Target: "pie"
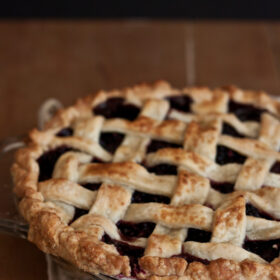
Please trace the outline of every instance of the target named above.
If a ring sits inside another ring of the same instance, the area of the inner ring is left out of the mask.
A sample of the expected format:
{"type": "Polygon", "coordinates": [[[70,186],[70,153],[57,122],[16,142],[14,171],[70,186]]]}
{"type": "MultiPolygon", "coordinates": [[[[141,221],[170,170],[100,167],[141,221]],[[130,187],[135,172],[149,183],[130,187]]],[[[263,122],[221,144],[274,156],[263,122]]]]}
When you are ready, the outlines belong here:
{"type": "Polygon", "coordinates": [[[280,121],[280,104],[265,93],[244,90],[231,86],[211,90],[207,88],[194,88],[174,89],[167,82],[161,81],[151,85],[143,84],[121,90],[103,91],[79,100],[74,106],[59,111],[42,131],[35,129],[30,132],[28,145],[17,152],[12,169],[15,193],[20,199],[19,210],[29,224],[28,239],[43,251],[60,257],[89,273],[101,273],[119,278],[128,277],[140,279],[168,280],[219,279],[280,279],[280,121]]]}

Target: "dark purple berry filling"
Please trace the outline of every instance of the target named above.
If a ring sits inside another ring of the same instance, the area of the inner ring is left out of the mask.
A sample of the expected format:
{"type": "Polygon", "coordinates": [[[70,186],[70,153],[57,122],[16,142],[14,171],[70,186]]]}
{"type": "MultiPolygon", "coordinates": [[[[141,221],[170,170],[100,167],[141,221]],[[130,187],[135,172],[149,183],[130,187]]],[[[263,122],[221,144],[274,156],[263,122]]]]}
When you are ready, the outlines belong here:
{"type": "Polygon", "coordinates": [[[208,260],[199,258],[189,254],[185,252],[179,255],[175,255],[174,257],[179,257],[183,258],[189,263],[196,262],[200,262],[206,265],[208,265],[210,262],[208,260]]]}
{"type": "Polygon", "coordinates": [[[39,175],[39,182],[47,180],[51,178],[54,168],[56,162],[62,154],[63,154],[74,149],[71,148],[66,146],[61,146],[51,150],[50,150],[46,152],[37,159],[37,161],[39,165],[40,170],[39,175]]]}
{"type": "Polygon", "coordinates": [[[280,161],[276,161],[278,162],[275,162],[273,166],[271,167],[270,172],[280,174],[280,161]]]}
{"type": "Polygon", "coordinates": [[[212,188],[222,193],[232,193],[234,190],[234,184],[227,182],[216,182],[211,180],[210,183],[212,188]]]}
{"type": "Polygon", "coordinates": [[[134,203],[146,203],[153,202],[165,204],[169,204],[170,202],[170,198],[165,196],[159,195],[150,194],[137,191],[136,190],[133,194],[131,202],[134,203]]]}
{"type": "Polygon", "coordinates": [[[83,187],[89,190],[94,191],[98,190],[100,187],[102,183],[85,183],[87,184],[82,184],[83,187]]]}
{"type": "Polygon", "coordinates": [[[193,99],[190,97],[186,95],[181,95],[179,96],[171,96],[166,98],[170,103],[170,107],[173,109],[180,111],[187,112],[185,113],[191,112],[191,104],[193,103],[193,99]]]}
{"type": "Polygon", "coordinates": [[[161,164],[151,167],[146,167],[147,170],[151,173],[155,173],[157,175],[177,175],[177,166],[173,165],[165,164],[161,164]]]}
{"type": "Polygon", "coordinates": [[[108,244],[113,244],[116,248],[120,255],[128,256],[130,260],[131,272],[132,276],[134,277],[139,273],[141,272],[141,269],[138,263],[138,259],[142,257],[144,254],[144,248],[130,245],[124,242],[113,239],[108,235],[104,234],[102,238],[102,241],[108,244]]]}
{"type": "Polygon", "coordinates": [[[97,115],[101,115],[108,119],[113,118],[119,118],[126,119],[132,121],[136,119],[138,117],[140,110],[139,108],[131,104],[126,104],[124,99],[122,98],[111,98],[107,100],[107,101],[100,104],[93,109],[94,114],[97,115]]]}
{"type": "Polygon", "coordinates": [[[99,141],[101,146],[106,150],[113,154],[120,145],[122,142],[124,138],[124,134],[118,133],[101,133],[99,141]]]}
{"type": "Polygon", "coordinates": [[[75,213],[73,218],[71,222],[69,223],[72,223],[79,218],[84,215],[88,214],[89,211],[87,210],[82,209],[78,208],[75,208],[75,213]]]}
{"type": "Polygon", "coordinates": [[[251,204],[247,203],[246,206],[246,215],[249,216],[253,216],[259,218],[263,218],[267,220],[276,220],[273,217],[266,213],[262,211],[261,211],[256,208],[251,204]]]}
{"type": "Polygon", "coordinates": [[[138,223],[127,222],[123,221],[119,221],[117,224],[117,226],[121,233],[123,239],[130,239],[144,237],[149,237],[152,233],[155,227],[155,223],[148,222],[138,223]]]}
{"type": "MultiPolygon", "coordinates": [[[[267,240],[269,241],[261,240],[253,241],[249,240],[245,240],[245,243],[243,244],[243,248],[249,251],[258,255],[267,261],[270,262],[275,258],[279,256],[280,244],[280,239],[275,239],[277,240],[267,240]]],[[[252,205],[247,203],[246,206],[246,215],[249,216],[253,216],[259,218],[263,218],[267,220],[277,220],[268,214],[264,212],[259,210],[252,205]]]]}
{"type": "Polygon", "coordinates": [[[56,136],[61,137],[65,137],[72,136],[73,134],[73,129],[71,127],[68,127],[64,128],[57,133],[56,136]]]}
{"type": "Polygon", "coordinates": [[[176,144],[158,140],[152,140],[148,146],[147,149],[147,153],[150,153],[155,152],[160,149],[167,148],[182,148],[182,145],[176,144]]]}
{"type": "Polygon", "coordinates": [[[221,165],[223,165],[229,163],[237,163],[242,164],[245,162],[246,158],[246,157],[233,150],[230,149],[224,146],[218,145],[217,148],[216,162],[221,165]]]}
{"type": "Polygon", "coordinates": [[[261,114],[267,111],[268,110],[258,108],[253,106],[253,105],[239,103],[232,100],[229,103],[229,112],[233,113],[242,121],[255,121],[260,122],[261,114]]]}
{"type": "Polygon", "coordinates": [[[222,134],[233,136],[233,137],[244,138],[245,136],[239,133],[235,128],[228,124],[227,123],[223,123],[222,132],[222,134]]]}
{"type": "Polygon", "coordinates": [[[185,242],[188,241],[194,241],[198,242],[203,243],[209,242],[211,238],[211,232],[206,231],[193,228],[189,228],[188,230],[187,239],[186,237],[185,242]]]}
{"type": "Polygon", "coordinates": [[[271,240],[267,241],[263,240],[255,241],[246,240],[244,244],[243,243],[243,248],[248,251],[249,251],[258,255],[264,259],[269,262],[273,261],[276,257],[279,257],[280,249],[280,239],[274,239],[276,240],[271,240]]]}
{"type": "Polygon", "coordinates": [[[91,163],[103,163],[105,162],[97,157],[93,157],[91,161],[91,163]]]}

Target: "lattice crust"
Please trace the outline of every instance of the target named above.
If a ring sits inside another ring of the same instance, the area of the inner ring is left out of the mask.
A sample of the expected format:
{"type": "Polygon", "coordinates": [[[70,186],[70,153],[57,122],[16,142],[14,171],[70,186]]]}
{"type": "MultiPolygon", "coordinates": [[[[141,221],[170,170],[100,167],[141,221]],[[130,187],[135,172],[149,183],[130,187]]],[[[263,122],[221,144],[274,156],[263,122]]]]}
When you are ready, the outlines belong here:
{"type": "Polygon", "coordinates": [[[16,194],[21,198],[20,210],[30,225],[28,238],[46,252],[62,257],[88,272],[129,276],[135,272],[138,278],[186,279],[280,279],[279,257],[269,264],[266,260],[242,247],[246,238],[252,241],[280,239],[280,175],[270,171],[274,163],[280,160],[279,146],[280,142],[279,103],[271,99],[263,92],[244,91],[233,87],[217,89],[212,91],[207,88],[188,88],[181,90],[172,89],[166,82],[159,82],[152,86],[142,85],[120,91],[104,92],[79,100],[76,105],[59,112],[43,131],[33,130],[30,134],[30,144],[18,152],[12,169],[16,194]],[[134,121],[120,118],[109,118],[93,113],[93,109],[113,98],[123,98],[125,104],[132,104],[140,109],[134,121]],[[72,147],[57,159],[50,178],[38,182],[40,171],[37,159],[46,152],[57,147],[72,147]],[[150,236],[124,239],[117,226],[119,221],[136,224],[149,222],[156,224],[150,236]],[[117,241],[145,250],[139,261],[140,268],[136,272],[132,270],[128,256],[119,254],[117,241]],[[252,106],[260,112],[260,121],[244,121],[229,110],[234,102],[252,106]],[[245,161],[222,164],[216,161],[219,145],[242,154],[245,161]],[[123,133],[124,137],[113,154],[99,143],[103,133],[123,133]],[[170,204],[158,202],[132,203],[134,192],[164,196],[170,199],[170,204]],[[175,165],[176,175],[158,175],[147,170],[157,165],[175,165]],[[211,238],[206,242],[190,240],[190,232],[194,229],[210,232],[211,238]],[[181,111],[180,105],[172,106],[172,97],[179,96],[189,97],[189,110],[181,111]],[[246,216],[246,207],[248,203],[271,218],[246,216]],[[172,146],[148,152],[148,147],[152,140],[169,142],[172,146]],[[215,189],[212,182],[232,184],[232,191],[228,192],[215,189]],[[223,134],[223,128],[225,124],[233,128],[240,137],[223,134]],[[101,183],[95,190],[86,188],[86,184],[101,183]],[[84,210],[84,214],[75,220],[76,208],[84,210]],[[62,138],[59,133],[65,129],[73,134],[62,138]],[[104,243],[104,235],[115,241],[110,244],[104,243]],[[196,262],[185,261],[186,255],[191,256],[196,262]]]}

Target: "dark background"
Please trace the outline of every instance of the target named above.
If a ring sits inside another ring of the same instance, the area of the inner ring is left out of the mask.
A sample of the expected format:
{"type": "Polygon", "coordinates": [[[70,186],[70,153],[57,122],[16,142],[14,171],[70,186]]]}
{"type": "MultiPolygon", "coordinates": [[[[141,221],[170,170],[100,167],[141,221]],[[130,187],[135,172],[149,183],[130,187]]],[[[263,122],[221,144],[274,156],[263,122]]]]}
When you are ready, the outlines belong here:
{"type": "Polygon", "coordinates": [[[180,0],[161,0],[163,1],[151,0],[134,1],[102,0],[98,1],[94,0],[77,0],[39,1],[1,1],[0,6],[0,17],[3,18],[97,18],[155,18],[184,19],[269,19],[274,20],[280,18],[280,5],[278,0],[272,0],[268,1],[262,0],[227,1],[207,0],[188,1],[180,0]]]}

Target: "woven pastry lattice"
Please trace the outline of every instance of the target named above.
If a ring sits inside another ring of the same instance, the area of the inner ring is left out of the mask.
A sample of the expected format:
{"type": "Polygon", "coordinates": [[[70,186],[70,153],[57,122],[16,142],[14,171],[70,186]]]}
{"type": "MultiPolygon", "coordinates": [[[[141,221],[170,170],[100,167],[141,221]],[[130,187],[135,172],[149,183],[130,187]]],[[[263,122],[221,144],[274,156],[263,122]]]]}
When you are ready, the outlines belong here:
{"type": "MultiPolygon", "coordinates": [[[[50,124],[48,130],[31,132],[31,137],[37,150],[34,154],[39,171],[39,177],[37,187],[45,203],[57,210],[63,222],[76,232],[86,232],[90,237],[105,243],[104,248],[113,254],[128,256],[133,274],[140,274],[147,269],[149,257],[167,258],[176,260],[181,259],[186,263],[198,261],[206,265],[220,258],[241,262],[246,259],[262,264],[271,262],[279,256],[280,236],[280,152],[280,126],[277,103],[262,93],[256,94],[233,88],[212,90],[202,88],[175,90],[163,83],[152,88],[142,87],[108,93],[99,93],[98,98],[90,98],[67,110],[50,124]]],[[[173,274],[183,274],[186,267],[182,270],[173,274]]]]}

